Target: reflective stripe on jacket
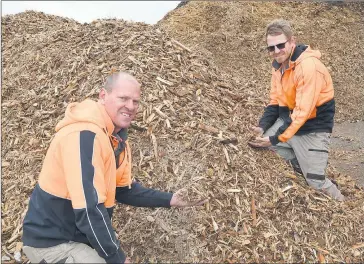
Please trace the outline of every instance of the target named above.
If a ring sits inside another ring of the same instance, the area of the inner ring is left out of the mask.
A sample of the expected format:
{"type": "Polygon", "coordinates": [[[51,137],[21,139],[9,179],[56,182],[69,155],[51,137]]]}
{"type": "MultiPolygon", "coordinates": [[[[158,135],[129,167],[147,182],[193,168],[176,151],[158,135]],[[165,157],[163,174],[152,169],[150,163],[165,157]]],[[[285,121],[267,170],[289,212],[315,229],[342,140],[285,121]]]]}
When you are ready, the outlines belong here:
{"type": "Polygon", "coordinates": [[[112,211],[115,203],[116,188],[131,185],[131,156],[130,148],[126,139],[126,133],[113,134],[114,126],[103,105],[91,100],[86,100],[80,103],[72,103],[68,105],[65,116],[56,126],[56,134],[51,143],[46,155],[37,185],[32,194],[23,227],[23,239],[24,245],[41,248],[54,246],[69,241],[74,241],[89,244],[109,263],[122,263],[126,258],[120,248],[120,243],[116,238],[111,222],[112,211]]]}

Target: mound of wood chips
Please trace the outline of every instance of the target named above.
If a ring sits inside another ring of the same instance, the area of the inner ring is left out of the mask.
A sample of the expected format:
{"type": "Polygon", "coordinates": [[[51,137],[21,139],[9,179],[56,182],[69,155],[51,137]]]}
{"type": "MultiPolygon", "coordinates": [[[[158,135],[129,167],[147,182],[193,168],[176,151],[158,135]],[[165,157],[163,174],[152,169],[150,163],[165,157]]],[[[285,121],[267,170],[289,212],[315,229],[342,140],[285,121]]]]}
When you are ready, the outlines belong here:
{"type": "Polygon", "coordinates": [[[251,88],[262,98],[268,98],[270,87],[271,62],[265,49],[265,27],[272,19],[283,18],[291,21],[298,43],[303,43],[321,51],[322,55],[322,60],[331,72],[334,83],[337,107],[335,121],[340,122],[349,120],[353,123],[357,120],[364,120],[364,76],[363,72],[364,68],[364,1],[328,1],[324,2],[316,1],[278,1],[188,1],[184,6],[168,13],[158,24],[176,39],[194,48],[205,51],[215,62],[220,69],[229,74],[242,86],[247,83],[251,83],[251,88]]]}
{"type": "MultiPolygon", "coordinates": [[[[272,152],[252,150],[245,144],[250,137],[249,126],[256,123],[265,101],[255,89],[257,85],[252,81],[240,84],[218,69],[206,54],[175,40],[157,26],[114,20],[99,20],[89,24],[81,24],[71,20],[34,12],[26,12],[2,18],[3,53],[2,114],[2,256],[24,262],[26,256],[17,254],[21,247],[22,222],[30,194],[35,185],[45,153],[54,134],[54,126],[63,116],[67,104],[87,97],[95,98],[106,77],[112,72],[122,70],[134,74],[143,85],[142,103],[136,119],[129,131],[133,152],[133,175],[145,185],[169,191],[182,190],[183,195],[190,199],[209,197],[209,203],[199,208],[173,209],[148,209],[117,205],[113,223],[123,248],[135,262],[292,262],[364,262],[364,192],[349,178],[329,169],[329,175],[339,183],[343,192],[350,200],[340,203],[308,187],[303,179],[294,175],[291,169],[272,152]]],[[[264,79],[261,75],[257,75],[256,80],[264,79]]]]}

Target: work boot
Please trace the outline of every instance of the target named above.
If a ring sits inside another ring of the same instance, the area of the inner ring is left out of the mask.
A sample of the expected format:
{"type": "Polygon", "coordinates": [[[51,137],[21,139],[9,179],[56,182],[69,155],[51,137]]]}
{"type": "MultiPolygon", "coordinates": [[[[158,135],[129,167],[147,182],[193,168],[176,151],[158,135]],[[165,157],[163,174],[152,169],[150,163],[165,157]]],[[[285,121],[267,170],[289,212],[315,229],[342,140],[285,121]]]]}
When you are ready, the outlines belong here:
{"type": "Polygon", "coordinates": [[[339,190],[335,184],[333,184],[329,187],[321,190],[328,195],[334,199],[338,200],[339,201],[343,201],[345,200],[345,196],[342,195],[340,190],[339,190]]]}
{"type": "Polygon", "coordinates": [[[295,174],[298,175],[303,176],[303,173],[298,162],[297,158],[295,158],[287,161],[290,166],[291,166],[294,171],[295,174]]]}

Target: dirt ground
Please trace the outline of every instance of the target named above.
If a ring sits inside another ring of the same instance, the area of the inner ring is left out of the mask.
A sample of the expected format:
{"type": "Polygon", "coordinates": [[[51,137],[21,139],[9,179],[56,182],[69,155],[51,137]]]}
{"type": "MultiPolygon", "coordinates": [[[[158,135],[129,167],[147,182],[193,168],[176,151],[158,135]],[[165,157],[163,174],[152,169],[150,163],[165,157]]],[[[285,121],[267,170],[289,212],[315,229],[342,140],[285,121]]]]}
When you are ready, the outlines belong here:
{"type": "Polygon", "coordinates": [[[358,184],[364,186],[364,121],[360,121],[355,123],[345,122],[339,124],[335,124],[332,138],[331,142],[330,163],[335,168],[341,173],[346,174],[351,176],[357,180],[358,184]]]}

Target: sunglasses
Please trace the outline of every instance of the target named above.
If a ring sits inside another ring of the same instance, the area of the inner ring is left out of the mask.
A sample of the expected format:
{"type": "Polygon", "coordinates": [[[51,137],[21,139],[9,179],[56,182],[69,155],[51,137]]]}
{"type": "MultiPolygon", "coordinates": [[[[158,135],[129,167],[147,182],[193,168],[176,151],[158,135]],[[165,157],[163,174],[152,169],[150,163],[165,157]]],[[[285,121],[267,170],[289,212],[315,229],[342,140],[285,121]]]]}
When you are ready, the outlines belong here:
{"type": "Polygon", "coordinates": [[[276,45],[268,46],[267,49],[269,52],[273,52],[275,51],[275,47],[276,47],[280,50],[284,49],[285,48],[285,44],[289,41],[287,40],[286,42],[277,44],[276,45]]]}

